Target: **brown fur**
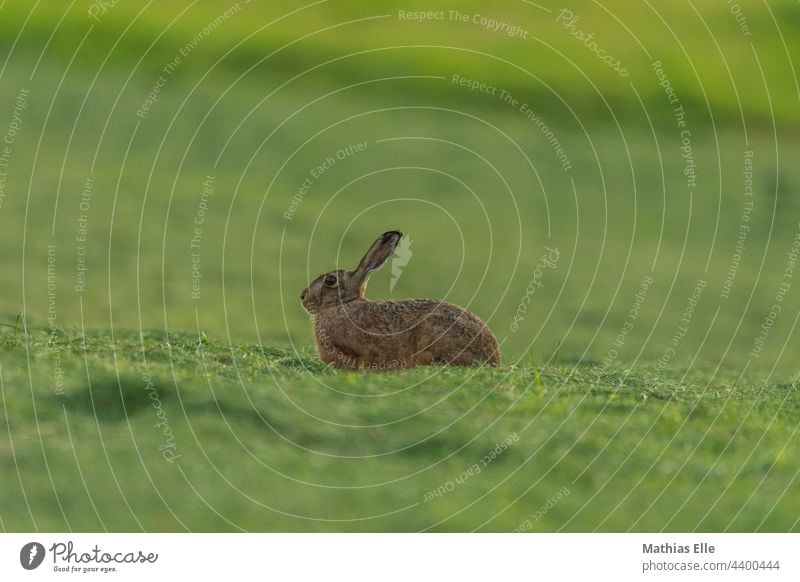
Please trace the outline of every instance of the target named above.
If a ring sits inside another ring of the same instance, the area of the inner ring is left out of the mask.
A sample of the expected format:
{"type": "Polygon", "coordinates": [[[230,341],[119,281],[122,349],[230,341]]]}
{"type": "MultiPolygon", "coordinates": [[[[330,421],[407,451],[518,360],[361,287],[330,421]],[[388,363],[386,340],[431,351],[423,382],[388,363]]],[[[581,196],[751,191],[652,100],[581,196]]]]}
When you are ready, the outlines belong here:
{"type": "Polygon", "coordinates": [[[414,299],[398,301],[371,301],[363,297],[369,276],[388,260],[402,234],[398,230],[382,234],[369,249],[357,268],[353,271],[337,270],[319,276],[300,294],[303,305],[313,316],[316,342],[322,361],[340,368],[393,369],[440,363],[453,365],[498,364],[500,359],[499,346],[492,332],[477,316],[462,308],[443,301],[428,299],[414,299]]]}

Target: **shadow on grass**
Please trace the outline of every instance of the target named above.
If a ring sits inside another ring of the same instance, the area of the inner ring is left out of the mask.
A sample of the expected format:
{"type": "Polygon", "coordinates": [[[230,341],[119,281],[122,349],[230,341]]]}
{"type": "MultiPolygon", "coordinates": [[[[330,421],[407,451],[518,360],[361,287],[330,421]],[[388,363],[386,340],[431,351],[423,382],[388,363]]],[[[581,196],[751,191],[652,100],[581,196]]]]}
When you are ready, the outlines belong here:
{"type": "Polygon", "coordinates": [[[135,415],[156,403],[163,405],[164,402],[173,398],[171,391],[153,389],[162,384],[152,383],[148,389],[148,383],[141,378],[128,376],[101,375],[92,379],[91,383],[78,390],[68,392],[61,398],[69,411],[94,417],[103,422],[117,422],[135,415]]]}

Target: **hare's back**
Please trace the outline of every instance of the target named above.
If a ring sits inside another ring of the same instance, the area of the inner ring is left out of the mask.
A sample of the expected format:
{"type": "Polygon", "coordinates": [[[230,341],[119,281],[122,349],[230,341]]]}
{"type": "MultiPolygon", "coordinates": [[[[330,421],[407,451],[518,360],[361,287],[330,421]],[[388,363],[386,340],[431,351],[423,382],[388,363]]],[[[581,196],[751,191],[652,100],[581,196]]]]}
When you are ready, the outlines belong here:
{"type": "Polygon", "coordinates": [[[350,307],[348,318],[355,327],[368,333],[373,341],[377,333],[382,339],[375,344],[390,344],[392,349],[399,349],[404,346],[416,353],[430,352],[433,361],[463,364],[469,364],[481,361],[499,362],[499,349],[496,339],[484,322],[474,314],[460,307],[443,301],[428,299],[412,299],[399,301],[366,301],[350,307]]]}
{"type": "Polygon", "coordinates": [[[409,299],[407,300],[367,301],[353,307],[356,314],[362,318],[369,318],[395,324],[420,324],[423,320],[430,324],[435,323],[439,324],[454,323],[460,321],[466,323],[482,323],[479,318],[470,312],[460,307],[444,301],[431,299],[409,299]]]}
{"type": "Polygon", "coordinates": [[[433,299],[411,299],[396,301],[370,301],[358,306],[362,313],[357,318],[367,327],[397,332],[404,331],[412,332],[416,336],[430,336],[430,339],[444,335],[459,335],[474,336],[489,333],[488,328],[476,315],[465,309],[447,302],[433,299]]]}

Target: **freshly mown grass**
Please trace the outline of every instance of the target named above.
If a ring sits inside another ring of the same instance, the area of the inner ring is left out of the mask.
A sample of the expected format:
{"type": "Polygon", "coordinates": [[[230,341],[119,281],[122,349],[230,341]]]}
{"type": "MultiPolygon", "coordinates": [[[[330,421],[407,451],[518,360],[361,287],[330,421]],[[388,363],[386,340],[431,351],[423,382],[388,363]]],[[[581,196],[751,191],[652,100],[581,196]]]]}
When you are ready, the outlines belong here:
{"type": "Polygon", "coordinates": [[[91,333],[85,336],[34,330],[27,336],[12,330],[2,335],[2,448],[0,452],[0,516],[4,530],[118,530],[381,531],[388,530],[673,531],[797,531],[800,527],[797,460],[800,393],[793,379],[770,379],[694,369],[686,374],[676,369],[660,374],[645,365],[632,370],[560,363],[506,365],[493,369],[424,368],[394,373],[343,372],[322,366],[314,353],[285,348],[227,344],[201,335],[145,333],[91,333]],[[54,386],[54,352],[63,372],[63,390],[54,386]]]}

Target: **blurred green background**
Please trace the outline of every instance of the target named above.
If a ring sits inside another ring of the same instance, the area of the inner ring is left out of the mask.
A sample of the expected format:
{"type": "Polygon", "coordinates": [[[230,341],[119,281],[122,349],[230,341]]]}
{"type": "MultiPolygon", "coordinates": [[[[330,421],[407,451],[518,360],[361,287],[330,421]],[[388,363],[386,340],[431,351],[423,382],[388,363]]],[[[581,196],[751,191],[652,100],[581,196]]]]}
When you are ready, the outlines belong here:
{"type": "MultiPolygon", "coordinates": [[[[800,47],[800,5],[794,2],[737,5],[718,1],[651,3],[573,1],[566,6],[542,2],[281,2],[10,2],[0,4],[0,134],[14,128],[0,205],[0,306],[9,326],[21,312],[27,330],[54,328],[73,341],[88,330],[152,333],[169,345],[167,331],[207,337],[222,344],[267,346],[314,361],[310,323],[297,298],[301,289],[321,271],[354,265],[378,233],[399,227],[412,241],[412,257],[393,289],[389,267],[375,274],[369,289],[371,298],[438,297],[468,307],[489,323],[502,343],[505,364],[644,366],[657,377],[679,378],[687,368],[738,377],[744,371],[789,378],[797,371],[800,274],[790,270],[794,242],[800,231],[800,91],[796,70],[800,47]],[[557,266],[536,271],[546,248],[559,249],[557,266]],[[598,49],[622,62],[628,75],[620,75],[600,59],[598,49]],[[777,302],[782,309],[762,337],[766,318],[777,302]],[[486,91],[456,83],[453,76],[486,84],[486,91]],[[407,14],[430,10],[437,19],[419,21],[407,14]],[[526,292],[531,304],[513,326],[526,292]],[[353,144],[367,144],[357,153],[336,155],[353,144]],[[642,300],[636,297],[647,278],[653,279],[642,300]],[[543,285],[528,294],[533,277],[543,285]],[[699,281],[704,291],[689,302],[699,281]]],[[[20,351],[3,364],[12,377],[52,394],[46,350],[31,359],[20,351]]],[[[163,382],[192,382],[196,370],[163,368],[163,382]]],[[[108,375],[119,358],[138,359],[134,342],[100,367],[108,375]]],[[[75,355],[67,385],[82,390],[81,355],[75,355]]]]}
{"type": "MultiPolygon", "coordinates": [[[[307,321],[296,296],[309,279],[337,264],[351,267],[378,232],[399,227],[411,236],[413,258],[391,294],[388,270],[377,275],[369,291],[373,297],[433,296],[470,306],[495,328],[511,361],[534,349],[539,355],[602,359],[623,323],[642,279],[651,273],[656,280],[620,357],[624,361],[660,358],[698,278],[709,283],[678,357],[694,356],[704,336],[703,359],[736,364],[751,351],[755,333],[772,305],[800,219],[798,154],[798,88],[789,57],[797,54],[798,8],[791,2],[745,12],[752,36],[745,36],[728,7],[715,1],[658,8],[646,5],[575,3],[576,29],[593,34],[601,47],[625,63],[631,74],[621,78],[557,21],[559,12],[516,1],[489,8],[477,2],[456,4],[323,2],[304,7],[289,3],[118,3],[94,19],[86,15],[92,4],[32,6],[6,1],[2,18],[3,91],[0,109],[10,120],[18,90],[31,90],[8,170],[2,213],[4,306],[9,317],[24,307],[29,322],[43,323],[46,316],[46,244],[56,244],[58,324],[65,326],[196,329],[245,341],[310,343],[307,321]],[[453,10],[512,23],[529,32],[526,40],[458,21],[415,22],[398,18],[400,10],[453,10]],[[686,115],[697,179],[691,192],[683,172],[681,133],[651,62],[660,61],[686,115]],[[753,212],[729,299],[719,296],[734,257],[744,203],[745,151],[753,151],[753,212]],[[509,326],[546,245],[560,249],[560,265],[547,273],[517,334],[509,326]],[[193,269],[191,242],[204,179],[216,176],[199,246],[200,300],[191,300],[193,269]],[[283,217],[310,171],[347,145],[363,142],[367,150],[341,160],[314,181],[290,220],[283,217]],[[76,294],[78,220],[87,215],[86,291],[76,294]],[[572,170],[566,171],[542,130],[519,110],[523,103],[540,116],[563,148],[572,170]],[[453,74],[497,87],[495,96],[452,83],[453,74]],[[144,118],[137,116],[161,75],[166,80],[144,118]],[[94,181],[90,210],[80,211],[81,194],[89,177],[94,181]],[[173,72],[162,69],[200,38],[173,72]],[[516,107],[499,98],[502,89],[519,101],[516,107]],[[232,15],[203,30],[234,6],[232,15]]],[[[789,334],[798,303],[792,292],[758,363],[774,363],[781,351],[799,348],[789,334]]]]}

